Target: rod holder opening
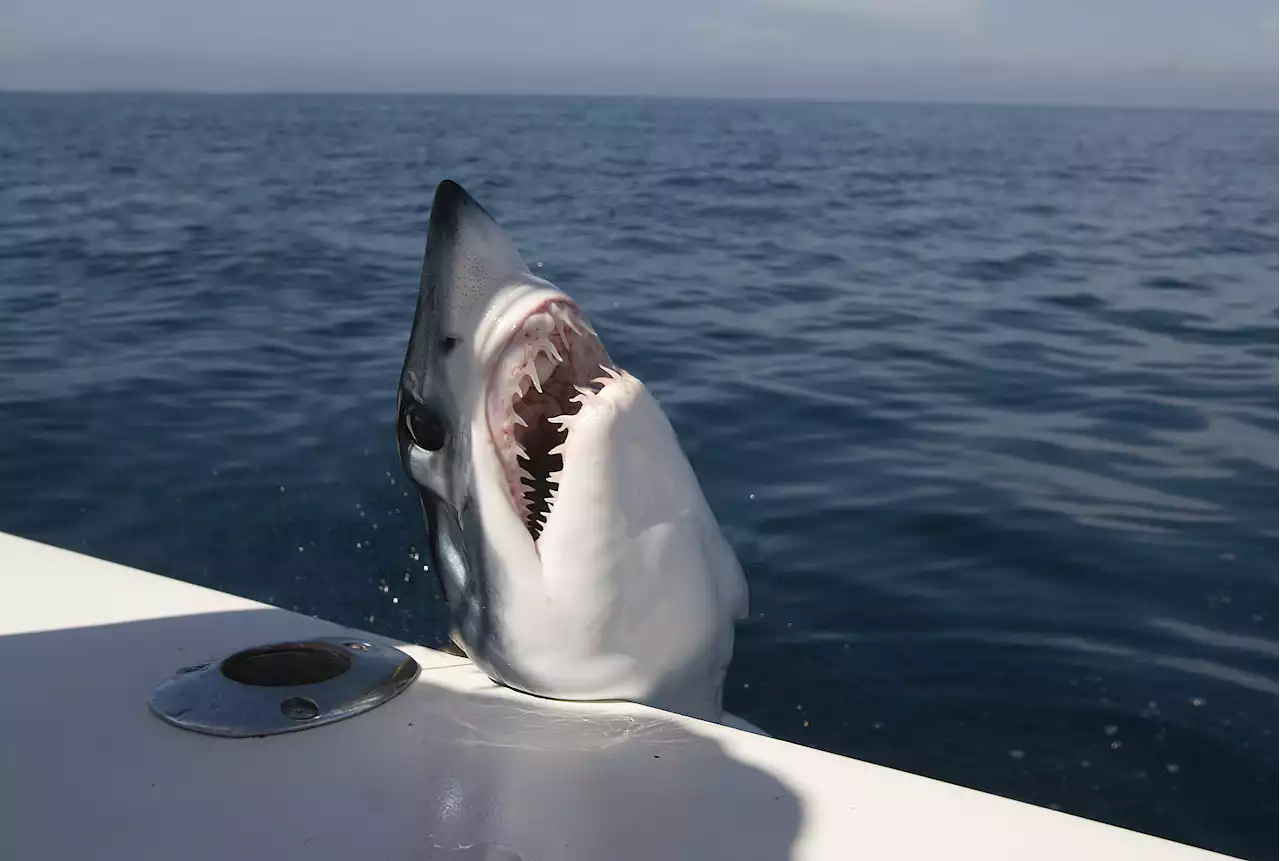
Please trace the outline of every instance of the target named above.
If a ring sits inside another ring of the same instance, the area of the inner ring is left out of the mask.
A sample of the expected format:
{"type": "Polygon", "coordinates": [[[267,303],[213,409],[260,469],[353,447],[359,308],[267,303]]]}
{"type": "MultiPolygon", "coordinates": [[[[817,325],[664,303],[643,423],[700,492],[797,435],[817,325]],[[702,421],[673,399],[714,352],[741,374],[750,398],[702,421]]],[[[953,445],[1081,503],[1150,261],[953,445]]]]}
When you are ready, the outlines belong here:
{"type": "Polygon", "coordinates": [[[333,679],[348,671],[352,665],[352,659],[340,649],[324,643],[284,643],[241,651],[223,660],[221,664],[221,674],[233,681],[246,685],[268,687],[283,687],[315,684],[333,679]]]}
{"type": "Polygon", "coordinates": [[[320,726],[356,716],[384,704],[404,691],[418,676],[421,668],[411,656],[396,648],[367,639],[344,637],[328,637],[255,646],[206,663],[180,668],[153,691],[148,705],[160,719],[185,730],[226,737],[259,737],[320,726]]]}

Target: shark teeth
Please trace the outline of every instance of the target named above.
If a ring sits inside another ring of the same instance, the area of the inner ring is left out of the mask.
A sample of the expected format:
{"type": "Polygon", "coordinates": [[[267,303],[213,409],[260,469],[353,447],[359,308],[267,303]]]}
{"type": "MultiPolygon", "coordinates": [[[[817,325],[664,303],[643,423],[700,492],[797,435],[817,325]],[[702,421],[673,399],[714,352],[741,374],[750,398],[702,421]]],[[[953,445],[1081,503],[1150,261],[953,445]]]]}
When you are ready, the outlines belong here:
{"type": "Polygon", "coordinates": [[[486,406],[490,434],[508,480],[514,509],[536,543],[560,494],[559,482],[567,452],[567,438],[583,407],[620,376],[591,325],[583,317],[581,311],[569,300],[552,300],[515,325],[493,371],[491,395],[486,406]]]}

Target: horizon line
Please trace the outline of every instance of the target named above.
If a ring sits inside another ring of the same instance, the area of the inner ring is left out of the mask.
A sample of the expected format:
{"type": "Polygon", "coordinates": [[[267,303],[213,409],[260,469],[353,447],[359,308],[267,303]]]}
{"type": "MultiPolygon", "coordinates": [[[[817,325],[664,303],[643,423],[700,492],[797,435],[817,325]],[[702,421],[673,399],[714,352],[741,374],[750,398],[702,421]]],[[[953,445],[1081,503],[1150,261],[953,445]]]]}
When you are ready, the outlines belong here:
{"type": "Polygon", "coordinates": [[[1147,103],[1103,103],[1069,100],[1049,100],[1042,102],[994,99],[929,99],[779,95],[712,94],[684,94],[678,95],[641,92],[564,92],[548,91],[526,92],[496,90],[360,89],[227,89],[196,87],[146,87],[46,88],[12,87],[0,83],[0,95],[41,96],[130,96],[279,97],[317,96],[322,97],[419,97],[456,98],[637,100],[718,102],[773,102],[824,105],[872,105],[938,107],[992,107],[1057,109],[1176,111],[1273,114],[1280,113],[1280,106],[1272,107],[1169,102],[1147,103]]]}

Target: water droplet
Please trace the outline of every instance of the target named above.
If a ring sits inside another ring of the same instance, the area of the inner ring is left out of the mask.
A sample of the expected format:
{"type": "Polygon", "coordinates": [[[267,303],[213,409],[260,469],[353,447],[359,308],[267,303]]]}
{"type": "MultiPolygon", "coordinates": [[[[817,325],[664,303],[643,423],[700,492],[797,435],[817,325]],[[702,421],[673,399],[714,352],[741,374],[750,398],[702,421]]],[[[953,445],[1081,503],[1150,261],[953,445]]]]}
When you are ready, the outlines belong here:
{"type": "Polygon", "coordinates": [[[298,552],[304,552],[304,547],[300,545],[297,548],[298,552]]]}
{"type": "Polygon", "coordinates": [[[1018,749],[1009,751],[1009,754],[1013,759],[1018,760],[1022,760],[1025,756],[1025,752],[1018,749]]]}
{"type": "Polygon", "coordinates": [[[1113,741],[1110,745],[1111,750],[1118,750],[1122,747],[1122,743],[1119,741],[1113,741]]]}
{"type": "Polygon", "coordinates": [[[1190,699],[1191,706],[1198,707],[1205,705],[1205,700],[1199,697],[1194,697],[1190,699]]]}
{"type": "Polygon", "coordinates": [[[877,721],[872,724],[873,729],[878,731],[883,729],[885,725],[882,721],[877,721]]]}
{"type": "Polygon", "coordinates": [[[1114,725],[1108,725],[1104,727],[1104,733],[1109,736],[1115,736],[1118,732],[1118,727],[1114,725]]]}
{"type": "Polygon", "coordinates": [[[1165,767],[1168,772],[1172,774],[1176,773],[1181,769],[1176,763],[1170,763],[1166,763],[1165,767]]]}
{"type": "Polygon", "coordinates": [[[756,494],[752,493],[748,495],[750,500],[754,500],[755,499],[755,495],[756,494]]]}

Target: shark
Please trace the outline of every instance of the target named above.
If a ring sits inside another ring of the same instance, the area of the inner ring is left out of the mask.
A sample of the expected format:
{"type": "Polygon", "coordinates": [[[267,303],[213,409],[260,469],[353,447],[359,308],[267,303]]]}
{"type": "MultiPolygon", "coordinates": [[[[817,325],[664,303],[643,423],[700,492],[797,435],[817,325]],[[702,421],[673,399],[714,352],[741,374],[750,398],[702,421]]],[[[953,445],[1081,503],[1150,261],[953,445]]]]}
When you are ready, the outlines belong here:
{"type": "Polygon", "coordinates": [[[417,490],[426,530],[428,558],[447,604],[450,640],[496,683],[535,696],[561,700],[634,702],[704,720],[733,723],[723,708],[723,689],[734,646],[735,624],[748,614],[749,592],[742,567],[717,522],[670,422],[647,386],[613,360],[580,305],[553,284],[532,273],[508,233],[460,184],[446,179],[437,186],[430,211],[419,289],[398,388],[395,432],[400,463],[417,490]]]}

